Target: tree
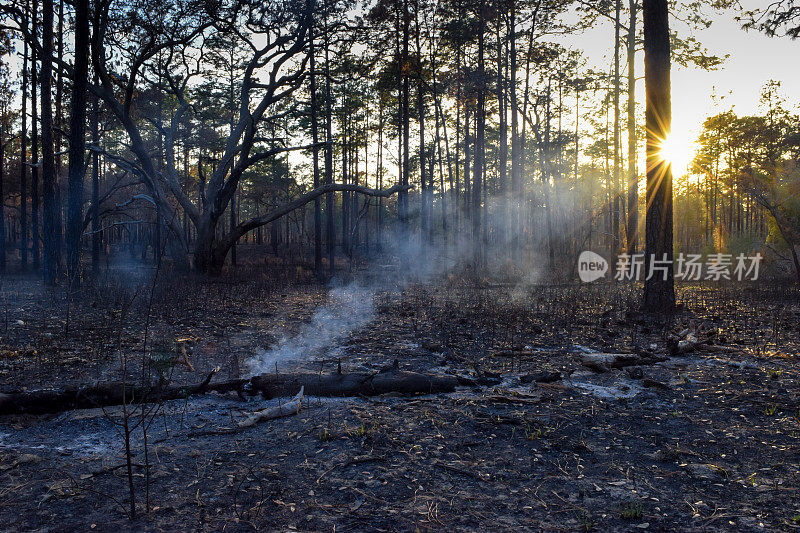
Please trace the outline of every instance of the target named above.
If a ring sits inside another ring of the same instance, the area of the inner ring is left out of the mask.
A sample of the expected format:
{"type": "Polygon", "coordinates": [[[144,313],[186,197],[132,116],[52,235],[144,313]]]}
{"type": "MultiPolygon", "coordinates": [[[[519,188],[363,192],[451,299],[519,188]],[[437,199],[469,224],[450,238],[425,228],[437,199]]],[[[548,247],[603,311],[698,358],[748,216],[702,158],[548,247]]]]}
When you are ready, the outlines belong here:
{"type": "MultiPolygon", "coordinates": [[[[615,86],[614,99],[618,101],[619,87],[619,76],[617,68],[620,30],[625,32],[624,43],[626,47],[627,88],[627,101],[626,108],[628,137],[627,166],[627,219],[625,223],[625,232],[627,239],[627,252],[632,255],[638,247],[638,227],[639,223],[638,198],[637,144],[636,91],[636,54],[643,40],[637,33],[637,19],[641,5],[640,0],[628,0],[628,12],[629,22],[625,26],[620,17],[621,3],[616,0],[602,0],[596,1],[578,0],[579,6],[583,11],[586,24],[591,24],[597,17],[610,20],[615,27],[615,86]]],[[[670,36],[672,45],[671,56],[673,62],[685,67],[691,64],[702,69],[711,70],[718,68],[726,59],[710,53],[692,36],[684,37],[673,31],[670,36]]],[[[708,28],[713,21],[702,14],[704,8],[709,7],[699,0],[684,2],[669,0],[670,13],[687,24],[689,29],[708,28]]],[[[715,0],[710,7],[717,10],[723,10],[735,5],[735,0],[715,0]]],[[[618,102],[614,106],[615,114],[614,127],[615,139],[619,140],[618,102]]],[[[619,160],[620,147],[615,140],[614,152],[615,160],[619,160]]],[[[614,225],[618,219],[619,208],[614,205],[614,225]]],[[[616,193],[612,201],[617,204],[620,197],[616,193]]],[[[616,230],[611,238],[619,240],[616,230]]],[[[619,182],[616,177],[614,183],[615,188],[619,182]]],[[[619,171],[615,163],[615,176],[619,171]]]]}
{"type": "MultiPolygon", "coordinates": [[[[11,126],[14,116],[11,110],[12,96],[10,73],[6,61],[0,61],[0,274],[4,274],[6,270],[6,241],[5,208],[4,201],[5,197],[4,190],[6,148],[15,140],[11,134],[11,126]]],[[[11,53],[11,45],[10,32],[0,29],[0,58],[4,58],[11,53]]]]}
{"type": "MultiPolygon", "coordinates": [[[[325,104],[326,120],[325,125],[326,145],[324,167],[325,165],[325,185],[332,186],[334,182],[333,175],[333,151],[332,128],[332,100],[330,58],[330,30],[328,22],[329,10],[326,4],[324,16],[325,80],[325,104]]],[[[335,270],[335,240],[334,201],[332,190],[325,195],[326,211],[326,229],[328,260],[328,270],[331,275],[335,270]]]]}
{"type": "MultiPolygon", "coordinates": [[[[32,163],[30,180],[31,234],[31,249],[32,261],[34,270],[38,270],[40,266],[39,233],[39,213],[40,209],[39,186],[39,175],[40,165],[38,165],[39,157],[39,126],[37,92],[37,64],[39,52],[33,47],[31,57],[31,70],[30,74],[31,84],[31,127],[32,131],[31,140],[32,163]]],[[[38,33],[37,25],[38,21],[38,3],[34,2],[31,12],[32,22],[32,32],[35,37],[38,33]]]]}
{"type": "MultiPolygon", "coordinates": [[[[20,233],[19,250],[22,270],[27,269],[28,255],[27,197],[28,188],[27,181],[28,172],[27,135],[27,128],[28,120],[27,116],[28,86],[28,61],[29,39],[24,39],[21,94],[21,124],[19,177],[20,199],[20,233]]],[[[30,32],[28,24],[29,11],[29,1],[26,1],[21,17],[20,24],[24,32],[30,32]]],[[[36,40],[35,33],[32,38],[36,40]]]]}
{"type": "Polygon", "coordinates": [[[620,241],[620,218],[621,212],[620,199],[620,153],[621,145],[620,134],[620,52],[621,47],[620,34],[621,21],[620,17],[622,0],[615,0],[614,17],[615,38],[614,43],[613,106],[614,123],[613,132],[613,190],[612,241],[611,258],[616,257],[619,249],[620,241]]]}
{"type": "Polygon", "coordinates": [[[662,156],[661,149],[670,132],[671,122],[670,53],[669,17],[667,0],[643,0],[643,13],[645,49],[646,133],[646,228],[645,271],[648,275],[644,288],[644,310],[657,313],[670,313],[675,307],[674,273],[672,264],[673,254],[672,172],[670,163],[662,156]],[[663,270],[656,269],[654,261],[658,261],[663,270]]]}
{"type": "Polygon", "coordinates": [[[479,0],[477,16],[479,21],[478,28],[478,51],[476,81],[477,87],[476,118],[475,155],[473,165],[472,206],[471,212],[472,222],[472,236],[475,253],[473,259],[475,267],[479,266],[482,250],[481,215],[482,195],[481,190],[484,185],[485,157],[486,146],[485,141],[486,117],[485,103],[486,95],[485,50],[485,29],[486,9],[485,0],[479,0]]]}
{"type": "MultiPolygon", "coordinates": [[[[613,245],[622,251],[621,233],[627,233],[630,252],[636,245],[636,126],[632,59],[642,43],[637,0],[583,2],[586,12],[613,22],[616,58],[609,72],[598,75],[583,72],[579,52],[548,42],[550,35],[567,33],[590,24],[588,15],[573,23],[568,15],[576,0],[452,0],[436,3],[419,0],[379,0],[362,17],[335,0],[215,0],[199,3],[194,0],[99,0],[86,33],[95,78],[83,75],[72,46],[52,56],[56,80],[65,76],[79,103],[82,79],[104,113],[104,125],[94,135],[94,114],[79,119],[83,106],[73,106],[71,126],[92,124],[92,206],[70,192],[68,272],[74,272],[81,234],[91,225],[93,261],[101,239],[119,240],[128,229],[142,257],[161,258],[162,242],[175,267],[217,274],[249,232],[269,223],[288,243],[313,243],[315,270],[321,271],[326,216],[329,267],[334,268],[333,248],[340,238],[347,252],[364,242],[368,250],[372,223],[393,217],[395,204],[359,204],[363,195],[381,192],[365,188],[365,180],[407,184],[418,171],[423,194],[399,194],[396,218],[433,239],[440,230],[446,241],[466,229],[462,237],[472,236],[477,266],[484,266],[489,241],[512,244],[515,260],[524,257],[523,249],[547,245],[552,268],[591,236],[614,235],[613,245]],[[264,190],[258,174],[278,159],[285,160],[285,175],[264,190]],[[286,214],[283,203],[303,198],[313,203],[286,214]],[[593,145],[592,164],[605,161],[604,170],[582,162],[593,145]],[[628,121],[619,105],[628,89],[628,121]],[[622,132],[628,126],[627,173],[622,132]],[[624,76],[623,45],[627,47],[627,88],[624,76]],[[587,79],[607,80],[593,89],[587,79]],[[575,96],[575,115],[565,111],[575,96]],[[111,179],[100,184],[100,170],[111,179]],[[628,199],[621,189],[627,176],[628,199]],[[276,225],[276,212],[287,216],[276,225]]],[[[24,0],[9,0],[0,10],[11,14],[33,55],[43,57],[40,42],[20,19],[24,0]]],[[[744,191],[733,181],[724,191],[726,223],[741,223],[736,204],[744,191]]],[[[687,58],[699,58],[697,43],[684,38],[678,50],[687,58]]],[[[82,158],[71,156],[72,186],[79,186],[87,173],[74,170],[82,158]]],[[[64,39],[72,39],[73,25],[65,26],[64,39]]],[[[80,152],[81,140],[69,144],[70,151],[80,152]]],[[[53,128],[58,156],[58,115],[53,128]]],[[[669,59],[678,63],[675,41],[669,59]]]]}
{"type": "Polygon", "coordinates": [[[56,177],[54,156],[53,121],[53,114],[51,96],[51,88],[53,45],[53,19],[54,13],[52,0],[43,0],[41,82],[42,164],[43,234],[44,249],[43,260],[44,282],[50,285],[55,284],[60,258],[60,251],[57,245],[56,232],[59,228],[55,221],[58,216],[58,209],[55,196],[56,177]]]}
{"type": "Polygon", "coordinates": [[[636,33],[637,14],[639,7],[637,0],[629,0],[629,7],[630,19],[626,38],[628,77],[627,88],[628,152],[627,201],[627,224],[626,228],[627,242],[627,250],[629,255],[635,254],[638,247],[639,202],[638,196],[637,147],[635,87],[636,79],[635,71],[636,33]]]}
{"type": "Polygon", "coordinates": [[[81,239],[84,227],[83,206],[83,187],[86,170],[85,155],[85,141],[89,48],[89,0],[75,0],[75,56],[72,89],[69,144],[68,201],[66,231],[67,272],[70,284],[76,283],[79,279],[81,239]]]}
{"type": "Polygon", "coordinates": [[[761,100],[762,114],[754,116],[739,116],[731,110],[721,112],[706,119],[697,140],[698,150],[691,170],[698,178],[698,192],[705,204],[705,238],[717,250],[734,254],[759,250],[766,246],[781,257],[781,250],[788,252],[797,278],[800,283],[800,258],[796,249],[800,242],[800,202],[795,198],[800,176],[797,163],[800,152],[800,133],[798,117],[789,111],[779,93],[779,83],[770,80],[763,89],[761,100]]]}
{"type": "MultiPolygon", "coordinates": [[[[91,243],[92,271],[96,276],[99,271],[100,247],[100,173],[99,165],[100,161],[98,151],[92,151],[92,191],[91,214],[91,243]]],[[[100,112],[99,99],[93,95],[92,100],[92,142],[94,146],[98,146],[100,137],[99,130],[100,112]]]]}
{"type": "MultiPolygon", "coordinates": [[[[315,189],[320,186],[319,149],[318,118],[316,74],[314,20],[311,23],[309,29],[309,41],[310,89],[311,124],[312,132],[313,184],[315,189]]],[[[322,274],[322,241],[321,202],[318,197],[314,202],[314,267],[315,273],[319,278],[322,274]]],[[[315,4],[312,1],[312,17],[315,4]]]]}
{"type": "Polygon", "coordinates": [[[783,35],[788,36],[793,39],[800,37],[800,4],[794,0],[775,0],[768,2],[767,7],[747,11],[739,18],[745,29],[754,29],[761,31],[770,36],[783,35]]]}
{"type": "MultiPolygon", "coordinates": [[[[256,216],[225,228],[221,222],[223,214],[230,206],[244,173],[252,166],[279,153],[310,148],[308,145],[290,146],[285,138],[262,136],[266,126],[281,121],[295,109],[286,104],[305,79],[308,56],[306,52],[310,14],[307,3],[284,0],[267,5],[246,0],[208,4],[201,13],[193,2],[173,0],[158,8],[144,2],[135,10],[106,3],[94,11],[91,56],[99,82],[87,84],[128,136],[129,149],[121,153],[104,153],[105,157],[138,178],[148,193],[134,197],[153,206],[160,220],[155,229],[167,228],[166,245],[178,268],[188,268],[188,253],[193,256],[195,269],[201,272],[219,273],[231,247],[246,232],[272,221],[271,214],[256,216]],[[201,184],[199,196],[205,200],[199,206],[191,199],[179,177],[175,149],[178,130],[191,106],[187,89],[192,78],[209,72],[203,49],[207,29],[212,28],[236,36],[237,45],[250,52],[236,100],[238,106],[230,132],[214,159],[205,159],[204,163],[212,163],[211,173],[201,184]],[[166,120],[147,112],[147,102],[168,101],[171,117],[166,120]],[[180,224],[179,208],[195,228],[197,238],[192,251],[180,224]],[[239,16],[244,17],[243,27],[234,29],[229,21],[239,16]],[[154,151],[147,140],[154,135],[163,140],[154,151]],[[125,9],[126,17],[111,16],[111,9],[125,9]],[[113,61],[105,50],[112,45],[118,55],[113,61]]],[[[76,75],[75,67],[59,62],[60,69],[73,79],[76,75]]],[[[324,192],[355,189],[331,184],[324,192]]],[[[310,202],[319,196],[318,192],[306,197],[310,202]]]]}
{"type": "MultiPolygon", "coordinates": [[[[400,64],[400,77],[402,81],[401,90],[401,117],[402,139],[402,173],[400,183],[405,186],[409,185],[410,165],[409,143],[410,135],[410,112],[409,108],[410,86],[409,46],[410,36],[410,15],[408,7],[408,0],[402,0],[402,54],[400,64]]],[[[408,196],[407,191],[399,194],[398,203],[398,215],[403,228],[407,229],[409,213],[408,196]]]]}

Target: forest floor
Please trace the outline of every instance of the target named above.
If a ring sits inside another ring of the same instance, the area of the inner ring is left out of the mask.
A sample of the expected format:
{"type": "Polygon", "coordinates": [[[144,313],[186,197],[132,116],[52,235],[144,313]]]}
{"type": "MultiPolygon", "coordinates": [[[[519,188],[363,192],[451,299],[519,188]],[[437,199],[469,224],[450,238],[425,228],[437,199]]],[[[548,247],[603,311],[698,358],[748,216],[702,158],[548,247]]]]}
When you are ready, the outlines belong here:
{"type": "MultiPolygon", "coordinates": [[[[638,288],[608,284],[549,286],[477,283],[454,278],[373,293],[375,315],[330,347],[300,362],[282,361],[278,372],[294,366],[322,371],[378,369],[397,360],[400,368],[425,372],[497,376],[501,383],[447,394],[337,399],[306,397],[301,413],[230,434],[214,431],[275,400],[208,394],[161,404],[127,419],[121,407],[89,409],[42,416],[0,417],[0,530],[297,530],[304,531],[521,530],[787,530],[800,528],[800,368],[800,309],[796,291],[780,284],[679,286],[680,313],[665,324],[637,314],[638,288]],[[576,345],[608,352],[650,350],[667,356],[658,364],[598,373],[581,366],[576,345]],[[668,356],[666,336],[693,324],[715,333],[715,342],[732,350],[668,356]],[[132,426],[133,482],[139,514],[132,523],[127,515],[130,499],[122,426],[125,420],[132,426]],[[543,372],[561,376],[548,384],[529,381],[543,372]],[[512,349],[523,350],[513,358],[501,354],[512,349]]],[[[180,363],[170,370],[174,382],[198,383],[216,366],[219,380],[247,375],[248,364],[288,333],[304,333],[316,310],[330,301],[327,289],[312,283],[282,284],[255,273],[213,282],[196,279],[165,280],[151,289],[145,278],[117,274],[80,296],[45,290],[34,279],[12,278],[3,281],[0,323],[0,393],[118,379],[123,355],[136,376],[146,329],[150,354],[174,352],[176,339],[186,339],[192,370],[180,363]]]]}

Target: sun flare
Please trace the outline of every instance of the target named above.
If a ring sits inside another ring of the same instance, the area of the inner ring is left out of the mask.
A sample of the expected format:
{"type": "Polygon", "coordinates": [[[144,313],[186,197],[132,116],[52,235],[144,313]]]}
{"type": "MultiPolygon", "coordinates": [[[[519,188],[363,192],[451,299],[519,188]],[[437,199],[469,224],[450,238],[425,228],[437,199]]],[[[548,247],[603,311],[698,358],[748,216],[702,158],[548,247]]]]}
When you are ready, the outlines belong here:
{"type": "Polygon", "coordinates": [[[667,138],[662,141],[660,149],[660,157],[671,164],[674,177],[681,177],[686,173],[693,157],[695,149],[692,142],[686,137],[682,137],[671,133],[667,138]]]}

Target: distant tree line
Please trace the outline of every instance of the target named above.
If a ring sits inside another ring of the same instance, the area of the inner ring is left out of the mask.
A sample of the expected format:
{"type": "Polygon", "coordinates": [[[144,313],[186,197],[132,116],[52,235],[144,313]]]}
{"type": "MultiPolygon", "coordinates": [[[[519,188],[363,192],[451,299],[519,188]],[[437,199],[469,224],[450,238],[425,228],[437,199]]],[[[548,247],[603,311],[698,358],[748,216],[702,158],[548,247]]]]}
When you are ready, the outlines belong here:
{"type": "MultiPolygon", "coordinates": [[[[167,256],[175,269],[218,274],[226,263],[237,263],[236,244],[259,243],[312,262],[320,276],[334,269],[336,260],[382,248],[390,224],[419,239],[448,244],[469,240],[475,267],[485,267],[490,244],[519,266],[543,257],[555,273],[557,261],[572,261],[580,249],[597,247],[616,253],[641,249],[643,201],[639,193],[644,103],[635,100],[637,54],[644,49],[642,5],[635,0],[447,0],[379,0],[356,8],[335,0],[212,1],[78,0],[13,0],[4,4],[0,56],[19,55],[18,81],[4,59],[0,79],[5,89],[0,100],[2,195],[5,207],[0,240],[2,262],[12,253],[24,269],[40,270],[48,282],[80,280],[86,266],[97,272],[102,257],[113,250],[153,262],[167,256]],[[587,68],[579,52],[564,47],[564,37],[604,23],[615,53],[606,67],[587,68]]],[[[723,187],[698,192],[714,217],[746,194],[751,203],[737,209],[729,230],[758,227],[769,209],[753,189],[723,187]]],[[[707,52],[695,39],[669,34],[671,62],[714,68],[724,60],[707,52]]],[[[663,2],[695,27],[707,24],[694,3],[663,2]]]]}

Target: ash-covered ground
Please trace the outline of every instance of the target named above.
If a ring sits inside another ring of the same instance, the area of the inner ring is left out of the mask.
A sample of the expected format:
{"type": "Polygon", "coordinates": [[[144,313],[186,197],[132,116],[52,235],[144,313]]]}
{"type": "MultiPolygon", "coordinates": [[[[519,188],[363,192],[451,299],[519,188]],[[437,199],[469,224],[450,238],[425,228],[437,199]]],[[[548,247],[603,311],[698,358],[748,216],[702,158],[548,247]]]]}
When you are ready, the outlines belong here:
{"type": "Polygon", "coordinates": [[[236,379],[254,371],[352,371],[377,370],[396,361],[405,370],[490,378],[495,385],[465,387],[449,394],[331,399],[306,396],[300,414],[225,433],[253,410],[287,401],[209,394],[138,408],[107,407],[36,416],[7,416],[0,419],[0,521],[7,530],[139,529],[350,531],[465,530],[785,530],[800,527],[800,408],[797,292],[781,286],[679,286],[680,313],[669,321],[658,321],[637,313],[638,287],[610,285],[532,286],[476,282],[452,276],[390,290],[365,290],[355,304],[316,284],[278,285],[251,275],[248,279],[214,283],[198,279],[168,280],[151,292],[113,282],[79,299],[45,291],[33,280],[4,284],[0,392],[119,380],[125,360],[128,380],[138,379],[142,357],[160,360],[186,346],[188,366],[180,356],[166,371],[173,383],[198,383],[217,366],[216,380],[236,379]],[[585,349],[616,353],[651,352],[660,362],[598,372],[580,364],[585,349]],[[716,349],[670,355],[668,337],[688,328],[704,332],[716,349]],[[129,520],[131,492],[123,436],[126,419],[131,433],[131,473],[138,517],[129,520]],[[354,318],[355,326],[340,322],[357,308],[371,314],[354,318]],[[297,336],[321,335],[321,342],[299,342],[297,336]],[[326,335],[326,323],[343,334],[326,335]]]}

